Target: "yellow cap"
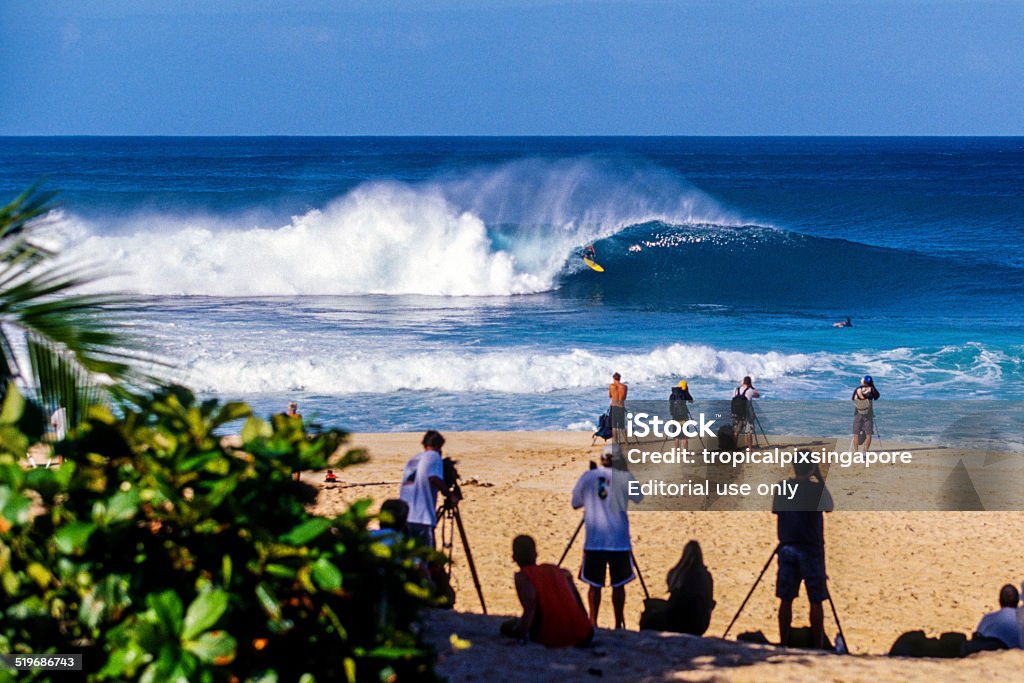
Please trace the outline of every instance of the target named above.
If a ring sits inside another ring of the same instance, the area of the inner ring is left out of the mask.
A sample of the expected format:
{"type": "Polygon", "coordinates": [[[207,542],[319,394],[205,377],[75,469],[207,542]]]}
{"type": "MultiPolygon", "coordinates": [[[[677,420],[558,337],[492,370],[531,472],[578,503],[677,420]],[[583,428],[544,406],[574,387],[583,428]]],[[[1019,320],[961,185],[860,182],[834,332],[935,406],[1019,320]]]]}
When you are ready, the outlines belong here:
{"type": "Polygon", "coordinates": [[[686,380],[681,380],[678,384],[678,386],[682,389],[687,389],[687,384],[686,380]]]}

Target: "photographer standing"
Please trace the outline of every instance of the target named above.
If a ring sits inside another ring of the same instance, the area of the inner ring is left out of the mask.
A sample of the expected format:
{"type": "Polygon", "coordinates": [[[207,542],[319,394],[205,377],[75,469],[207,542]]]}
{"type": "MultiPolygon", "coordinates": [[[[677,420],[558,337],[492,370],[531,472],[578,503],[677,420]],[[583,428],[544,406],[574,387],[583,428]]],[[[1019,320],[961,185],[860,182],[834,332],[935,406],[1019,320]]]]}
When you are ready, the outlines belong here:
{"type": "Polygon", "coordinates": [[[445,441],[444,437],[435,430],[429,430],[424,435],[422,442],[424,451],[412,457],[404,467],[399,497],[408,504],[409,510],[406,525],[406,535],[435,548],[434,529],[437,523],[436,495],[439,491],[447,497],[448,490],[444,480],[444,469],[441,452],[445,441]]]}
{"type": "Polygon", "coordinates": [[[612,468],[616,446],[609,445],[604,448],[600,467],[593,468],[580,477],[572,492],[572,505],[574,509],[584,508],[585,535],[584,552],[579,578],[589,585],[588,600],[591,621],[596,628],[601,599],[601,592],[607,576],[612,589],[612,600],[615,617],[615,628],[624,628],[625,585],[636,578],[632,561],[632,551],[627,510],[628,500],[642,501],[643,495],[628,496],[629,480],[635,480],[627,470],[620,470],[612,468]]]}
{"type": "Polygon", "coordinates": [[[824,644],[824,618],[823,603],[828,597],[824,549],[823,512],[831,512],[835,506],[817,464],[796,461],[793,465],[795,476],[787,480],[791,488],[796,487],[792,499],[778,493],[773,500],[773,513],[777,515],[778,553],[778,567],[776,595],[780,600],[778,615],[781,647],[788,644],[792,618],[792,603],[799,593],[800,582],[805,584],[810,605],[810,621],[813,645],[820,650],[824,644]]]}
{"type": "Polygon", "coordinates": [[[869,375],[865,375],[861,381],[861,385],[854,390],[851,400],[854,402],[855,410],[853,426],[853,450],[858,451],[863,443],[864,450],[870,449],[871,442],[874,431],[873,401],[880,399],[880,393],[874,385],[873,378],[869,375]],[[863,435],[864,441],[860,440],[863,435]]]}

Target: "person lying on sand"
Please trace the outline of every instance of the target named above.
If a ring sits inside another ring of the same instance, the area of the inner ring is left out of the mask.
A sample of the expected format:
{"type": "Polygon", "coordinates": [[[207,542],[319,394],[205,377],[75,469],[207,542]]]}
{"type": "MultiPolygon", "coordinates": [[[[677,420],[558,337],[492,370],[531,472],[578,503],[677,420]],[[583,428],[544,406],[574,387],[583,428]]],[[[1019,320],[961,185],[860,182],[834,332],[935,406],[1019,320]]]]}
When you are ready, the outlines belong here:
{"type": "Polygon", "coordinates": [[[584,647],[592,642],[594,631],[570,573],[552,564],[537,564],[537,552],[534,538],[521,534],[513,540],[513,558],[521,570],[514,577],[517,594],[523,609],[522,617],[504,622],[501,626],[501,634],[522,641],[531,640],[549,647],[584,647]]]}

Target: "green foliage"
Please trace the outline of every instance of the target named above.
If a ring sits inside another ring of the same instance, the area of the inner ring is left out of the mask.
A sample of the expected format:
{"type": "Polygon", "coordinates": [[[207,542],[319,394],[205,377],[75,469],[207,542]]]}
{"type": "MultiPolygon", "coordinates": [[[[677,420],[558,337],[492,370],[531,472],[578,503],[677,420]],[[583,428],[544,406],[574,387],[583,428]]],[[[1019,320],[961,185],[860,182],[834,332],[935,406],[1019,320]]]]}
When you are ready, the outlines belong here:
{"type": "Polygon", "coordinates": [[[338,430],[307,434],[301,421],[278,415],[267,421],[254,417],[244,403],[197,402],[189,391],[173,387],[125,409],[121,418],[95,406],[81,428],[77,456],[57,469],[21,469],[27,438],[17,429],[21,400],[12,388],[0,412],[0,651],[12,653],[84,653],[87,679],[94,681],[171,681],[430,680],[433,657],[419,637],[417,619],[421,608],[437,603],[421,568],[433,551],[406,543],[377,543],[367,529],[369,500],[359,501],[335,519],[312,517],[305,511],[316,490],[291,478],[293,470],[337,468],[366,459],[359,450],[337,455],[346,435],[338,430]],[[221,432],[242,420],[241,439],[232,444],[221,432]]]}

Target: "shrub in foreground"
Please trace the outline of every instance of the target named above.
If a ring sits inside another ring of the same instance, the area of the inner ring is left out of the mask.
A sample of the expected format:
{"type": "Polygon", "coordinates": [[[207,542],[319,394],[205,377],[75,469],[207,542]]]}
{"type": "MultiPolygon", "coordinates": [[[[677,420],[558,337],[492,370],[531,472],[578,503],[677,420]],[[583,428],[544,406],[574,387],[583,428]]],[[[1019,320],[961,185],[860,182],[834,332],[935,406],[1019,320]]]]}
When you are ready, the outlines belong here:
{"type": "Polygon", "coordinates": [[[189,391],[173,387],[125,409],[119,418],[104,409],[94,409],[81,428],[72,456],[60,468],[25,470],[20,464],[30,440],[17,427],[24,403],[16,390],[9,391],[0,414],[0,651],[11,653],[84,653],[85,675],[94,681],[244,681],[432,679],[432,657],[417,632],[418,611],[436,602],[419,568],[427,549],[376,543],[367,530],[369,500],[359,501],[334,519],[310,516],[305,509],[316,490],[291,478],[293,470],[339,467],[366,459],[358,450],[335,456],[347,435],[334,429],[307,435],[300,421],[281,416],[261,421],[242,403],[198,402],[189,391]],[[245,419],[235,446],[220,435],[225,425],[245,419]]]}

